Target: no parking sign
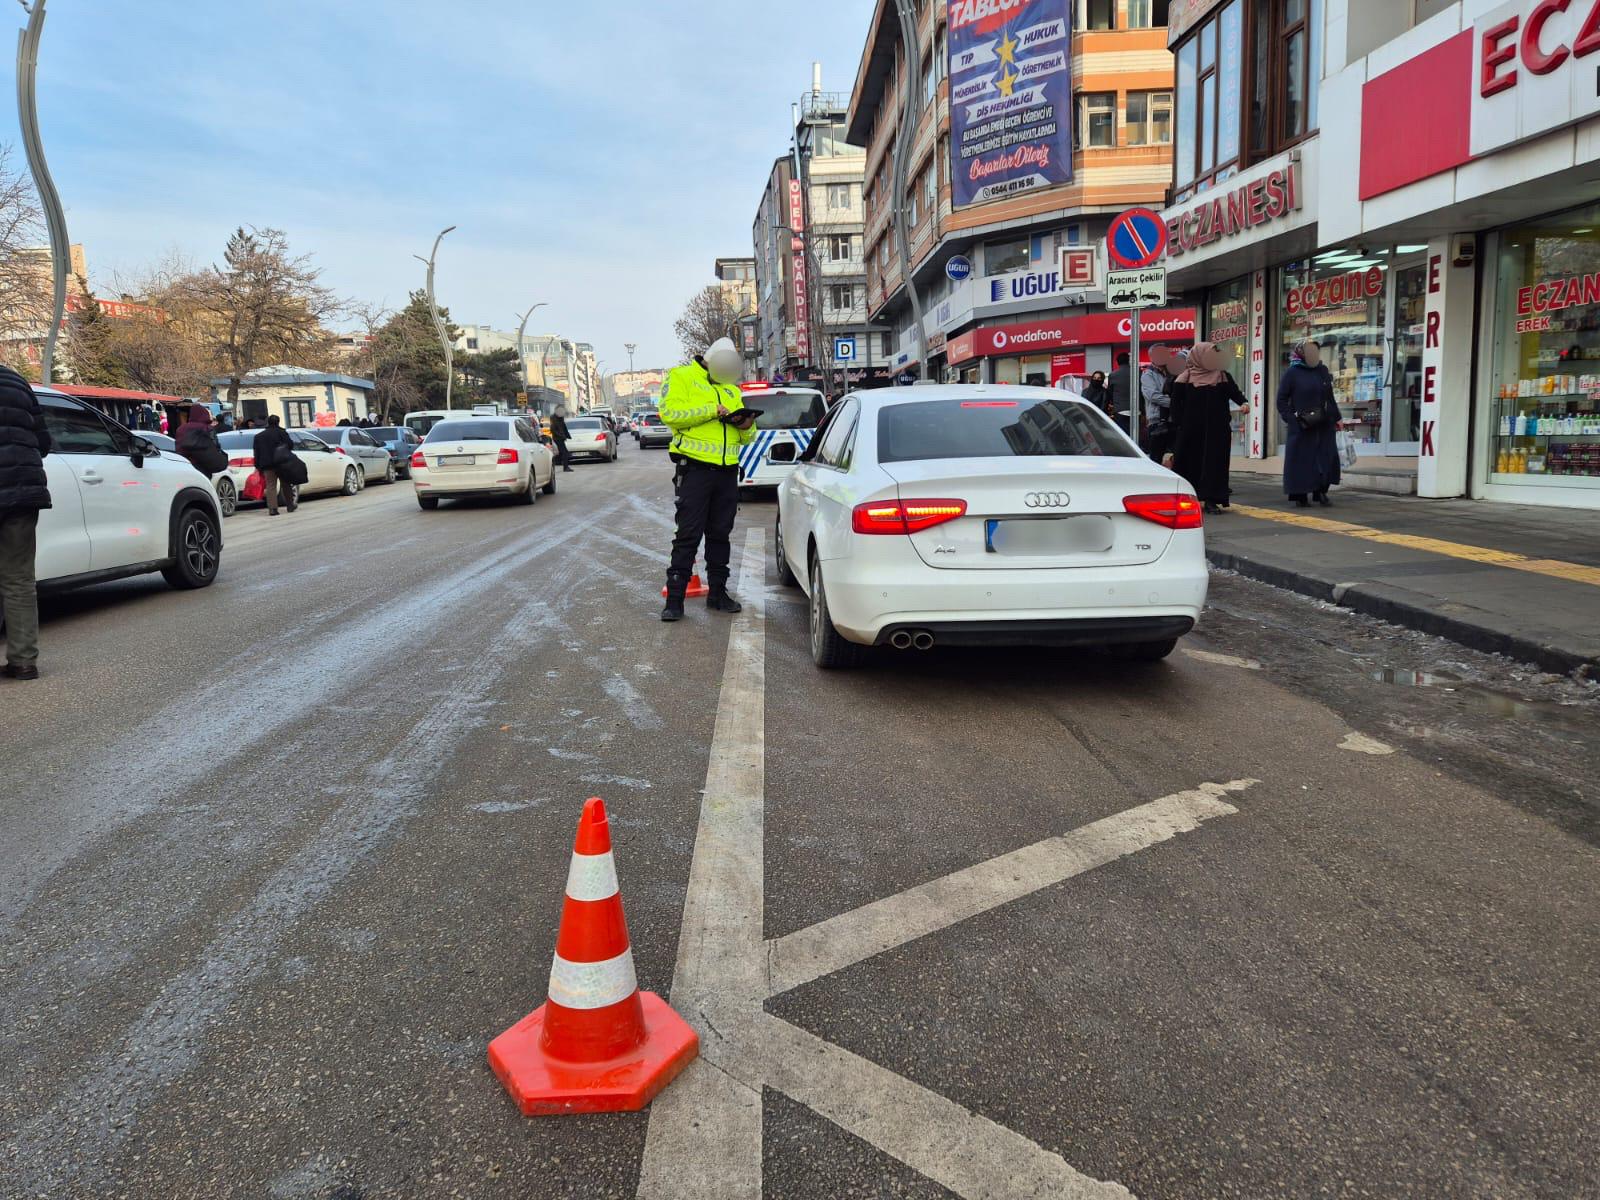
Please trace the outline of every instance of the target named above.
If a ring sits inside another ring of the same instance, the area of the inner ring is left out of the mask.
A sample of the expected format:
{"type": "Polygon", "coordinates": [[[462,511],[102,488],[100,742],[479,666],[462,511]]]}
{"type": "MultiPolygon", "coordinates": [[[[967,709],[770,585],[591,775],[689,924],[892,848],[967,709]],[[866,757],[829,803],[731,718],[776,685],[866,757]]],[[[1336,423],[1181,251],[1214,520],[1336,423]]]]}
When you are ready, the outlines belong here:
{"type": "Polygon", "coordinates": [[[1133,208],[1122,213],[1112,220],[1107,232],[1106,245],[1108,256],[1119,266],[1125,269],[1138,269],[1151,266],[1163,256],[1167,248],[1168,234],[1167,226],[1158,213],[1148,208],[1133,208]]]}

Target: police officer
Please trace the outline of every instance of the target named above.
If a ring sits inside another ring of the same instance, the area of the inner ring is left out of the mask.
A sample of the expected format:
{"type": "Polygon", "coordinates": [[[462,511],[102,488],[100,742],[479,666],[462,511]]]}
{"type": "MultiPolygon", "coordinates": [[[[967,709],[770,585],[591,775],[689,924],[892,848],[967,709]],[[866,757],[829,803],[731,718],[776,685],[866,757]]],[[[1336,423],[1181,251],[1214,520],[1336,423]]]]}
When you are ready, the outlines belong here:
{"type": "Polygon", "coordinates": [[[731,340],[723,337],[692,362],[671,370],[661,392],[660,417],[674,432],[670,455],[676,464],[677,527],[667,579],[667,600],[660,619],[671,622],[683,619],[684,600],[700,542],[704,538],[709,591],[707,608],[731,614],[741,612],[741,606],[728,591],[731,534],[737,513],[739,456],[742,448],[754,440],[754,414],[745,409],[737,382],[742,372],[742,358],[731,340]]]}

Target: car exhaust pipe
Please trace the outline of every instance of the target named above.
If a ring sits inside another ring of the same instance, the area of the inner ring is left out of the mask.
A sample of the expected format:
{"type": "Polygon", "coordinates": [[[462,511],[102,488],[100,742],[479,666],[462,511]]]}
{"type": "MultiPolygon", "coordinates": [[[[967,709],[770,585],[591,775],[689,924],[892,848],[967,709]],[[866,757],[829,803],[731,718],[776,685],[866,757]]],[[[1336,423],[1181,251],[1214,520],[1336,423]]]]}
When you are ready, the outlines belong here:
{"type": "Polygon", "coordinates": [[[911,644],[919,651],[926,651],[931,649],[935,643],[933,633],[926,631],[919,631],[911,638],[911,644]]]}
{"type": "Polygon", "coordinates": [[[903,651],[911,648],[913,641],[912,634],[904,630],[899,630],[890,636],[890,644],[894,649],[903,651]]]}

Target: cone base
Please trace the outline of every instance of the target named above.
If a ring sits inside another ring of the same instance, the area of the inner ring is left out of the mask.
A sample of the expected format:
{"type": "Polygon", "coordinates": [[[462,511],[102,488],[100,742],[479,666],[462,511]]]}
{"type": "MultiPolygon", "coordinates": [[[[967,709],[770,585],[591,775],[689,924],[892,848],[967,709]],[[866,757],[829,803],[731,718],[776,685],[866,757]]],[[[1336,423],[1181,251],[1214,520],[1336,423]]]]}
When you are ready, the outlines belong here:
{"type": "Polygon", "coordinates": [[[488,1054],[491,1067],[525,1116],[642,1110],[698,1053],[698,1035],[656,993],[640,992],[647,1036],[643,1044],[623,1056],[595,1063],[574,1063],[550,1057],[541,1046],[545,1004],[490,1042],[488,1054]]]}
{"type": "MultiPolygon", "coordinates": [[[[703,581],[696,572],[691,578],[685,593],[687,599],[701,598],[709,595],[710,590],[708,584],[703,581]]],[[[665,598],[668,594],[667,588],[663,587],[660,594],[665,598]]]]}

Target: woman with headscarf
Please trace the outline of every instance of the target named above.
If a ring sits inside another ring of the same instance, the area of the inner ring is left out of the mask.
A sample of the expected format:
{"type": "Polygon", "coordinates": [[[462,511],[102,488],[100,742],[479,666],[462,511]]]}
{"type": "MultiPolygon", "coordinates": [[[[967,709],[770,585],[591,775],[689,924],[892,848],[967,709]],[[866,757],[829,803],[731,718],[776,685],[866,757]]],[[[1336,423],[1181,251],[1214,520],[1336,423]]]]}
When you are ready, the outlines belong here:
{"type": "Polygon", "coordinates": [[[177,430],[174,439],[178,451],[198,470],[209,478],[228,466],[228,455],[222,449],[212,428],[211,412],[204,406],[196,403],[190,407],[187,419],[177,430]]]}
{"type": "Polygon", "coordinates": [[[1277,395],[1277,407],[1285,430],[1283,486],[1286,495],[1304,509],[1313,499],[1326,508],[1332,505],[1327,490],[1341,481],[1341,467],[1336,435],[1341,426],[1342,415],[1335,398],[1331,374],[1320,358],[1320,345],[1313,339],[1304,339],[1292,347],[1289,366],[1282,379],[1277,395]]]}
{"type": "Polygon", "coordinates": [[[1190,482],[1207,513],[1216,513],[1229,506],[1229,464],[1232,436],[1231,409],[1248,412],[1248,401],[1224,367],[1221,351],[1211,342],[1198,342],[1188,354],[1184,368],[1171,385],[1171,423],[1173,431],[1172,468],[1190,482]]]}
{"type": "Polygon", "coordinates": [[[1106,377],[1104,371],[1094,371],[1084,383],[1080,393],[1084,399],[1103,412],[1110,412],[1110,394],[1106,384],[1106,377]]]}

